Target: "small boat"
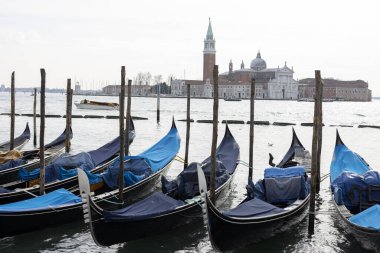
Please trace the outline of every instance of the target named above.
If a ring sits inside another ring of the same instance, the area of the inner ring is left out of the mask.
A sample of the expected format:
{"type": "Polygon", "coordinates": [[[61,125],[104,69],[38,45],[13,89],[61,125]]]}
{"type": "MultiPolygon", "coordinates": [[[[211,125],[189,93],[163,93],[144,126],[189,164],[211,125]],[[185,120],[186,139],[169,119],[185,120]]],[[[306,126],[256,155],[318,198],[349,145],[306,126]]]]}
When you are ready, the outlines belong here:
{"type": "MultiPolygon", "coordinates": [[[[180,142],[180,138],[173,119],[173,124],[171,130],[157,143],[145,151],[135,156],[126,156],[124,162],[126,169],[124,177],[125,184],[122,201],[119,198],[119,190],[110,187],[106,187],[96,179],[100,178],[84,170],[78,168],[78,175],[83,173],[89,177],[91,182],[91,187],[95,194],[95,202],[102,207],[106,207],[111,204],[117,202],[119,207],[126,203],[143,197],[148,192],[153,191],[154,185],[159,181],[161,174],[167,171],[170,166],[172,161],[179,150],[180,142]],[[135,179],[140,179],[131,183],[132,174],[148,170],[149,168],[155,171],[152,175],[135,175],[135,179]]],[[[83,217],[82,204],[81,198],[68,190],[61,188],[44,195],[21,201],[0,205],[0,238],[12,236],[49,227],[52,227],[79,220],[83,217]]],[[[107,169],[104,173],[98,175],[109,179],[113,178],[116,183],[118,174],[114,168],[118,169],[120,160],[116,159],[107,169]]]]}
{"type": "MultiPolygon", "coordinates": [[[[39,149],[32,150],[22,151],[22,157],[18,159],[9,161],[0,165],[0,186],[5,184],[19,180],[19,170],[22,168],[28,171],[30,171],[40,166],[39,155],[39,149]]],[[[45,151],[45,163],[48,164],[54,159],[64,152],[65,143],[66,135],[66,131],[62,131],[64,132],[54,140],[48,144],[44,145],[45,151]]],[[[73,135],[70,127],[70,137],[72,138],[73,135]]]]}
{"type": "MultiPolygon", "coordinates": [[[[105,209],[101,207],[96,203],[96,198],[91,197],[89,185],[85,176],[81,177],[80,183],[82,198],[86,200],[83,205],[85,216],[88,216],[92,236],[97,245],[107,246],[119,243],[127,242],[154,235],[161,234],[187,224],[197,222],[201,225],[201,199],[198,193],[197,171],[196,170],[198,163],[191,163],[176,179],[170,182],[163,180],[163,192],[156,192],[140,201],[121,209],[116,207],[109,207],[105,209]]],[[[218,168],[216,190],[216,198],[224,195],[230,189],[230,185],[235,173],[240,152],[239,146],[232,135],[227,125],[224,137],[217,150],[218,168]]],[[[209,176],[210,168],[210,157],[202,162],[202,168],[209,176]]]]}
{"type": "MultiPolygon", "coordinates": [[[[14,150],[21,150],[24,145],[29,141],[31,136],[29,127],[27,122],[25,129],[22,134],[14,139],[14,150]]],[[[10,147],[10,143],[8,140],[7,142],[1,143],[0,144],[0,153],[9,151],[10,147]]]]}
{"type": "Polygon", "coordinates": [[[81,100],[80,103],[74,103],[78,109],[83,109],[100,110],[119,110],[119,105],[118,103],[106,102],[90,101],[92,100],[83,99],[85,100],[81,100]]]}
{"type": "Polygon", "coordinates": [[[226,101],[242,101],[242,99],[238,98],[231,97],[227,97],[223,99],[226,101]]]}
{"type": "Polygon", "coordinates": [[[359,155],[350,150],[342,141],[337,130],[336,135],[336,142],[333,156],[330,168],[330,174],[331,192],[335,210],[339,215],[340,223],[347,232],[355,237],[364,248],[376,251],[380,249],[380,173],[372,169],[366,161],[359,155]]]}
{"type": "Polygon", "coordinates": [[[309,201],[310,183],[303,167],[299,166],[283,168],[273,167],[265,169],[264,174],[264,179],[259,181],[254,185],[251,179],[248,179],[247,196],[239,205],[234,208],[221,212],[211,201],[207,193],[206,181],[202,168],[198,166],[198,175],[200,194],[204,200],[203,205],[203,213],[204,223],[208,229],[208,233],[212,246],[219,251],[227,251],[269,238],[280,232],[286,231],[292,226],[299,223],[306,215],[309,201]]]}
{"type": "MultiPolygon", "coordinates": [[[[80,167],[93,173],[98,173],[102,172],[112,164],[117,159],[120,145],[120,137],[118,137],[97,149],[87,152],[82,152],[75,155],[71,155],[66,153],[61,155],[52,161],[45,169],[45,194],[56,190],[62,188],[66,189],[76,194],[79,194],[77,173],[76,168],[80,167]]],[[[39,167],[29,172],[21,169],[19,180],[3,185],[0,189],[0,205],[28,199],[40,194],[39,185],[39,167]]],[[[135,137],[135,130],[132,118],[130,122],[129,143],[131,144],[135,137]]]]}

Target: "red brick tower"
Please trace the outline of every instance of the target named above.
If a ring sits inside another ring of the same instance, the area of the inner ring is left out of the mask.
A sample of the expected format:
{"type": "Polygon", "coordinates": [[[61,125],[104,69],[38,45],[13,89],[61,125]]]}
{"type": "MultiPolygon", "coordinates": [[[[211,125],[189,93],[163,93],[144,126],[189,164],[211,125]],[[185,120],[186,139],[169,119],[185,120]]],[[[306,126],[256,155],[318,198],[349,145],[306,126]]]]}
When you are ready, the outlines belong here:
{"type": "Polygon", "coordinates": [[[216,54],[215,47],[215,41],[212,30],[210,18],[209,20],[209,24],[205,40],[204,41],[204,48],[203,52],[204,56],[203,65],[203,81],[205,82],[209,81],[212,85],[213,83],[213,68],[215,64],[215,58],[216,54]]]}

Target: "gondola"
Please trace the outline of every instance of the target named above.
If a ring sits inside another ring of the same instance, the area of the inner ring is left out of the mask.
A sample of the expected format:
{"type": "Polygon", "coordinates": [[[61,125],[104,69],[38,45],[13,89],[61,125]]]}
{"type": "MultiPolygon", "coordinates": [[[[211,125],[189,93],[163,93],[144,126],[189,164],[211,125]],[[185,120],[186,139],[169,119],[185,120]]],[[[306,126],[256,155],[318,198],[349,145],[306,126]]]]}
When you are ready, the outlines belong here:
{"type": "MultiPolygon", "coordinates": [[[[2,205],[0,205],[0,238],[12,236],[19,234],[49,227],[57,226],[77,220],[83,217],[81,198],[69,191],[61,188],[44,195],[21,201],[2,205]]],[[[137,199],[142,198],[148,190],[152,191],[154,186],[160,178],[160,175],[166,171],[179,150],[180,142],[180,138],[173,119],[173,124],[171,130],[157,143],[145,151],[136,156],[126,156],[124,162],[125,166],[131,169],[131,165],[141,166],[142,169],[146,169],[145,165],[148,164],[157,171],[156,172],[131,185],[127,185],[123,190],[123,199],[125,203],[137,199]],[[134,161],[143,159],[148,162],[144,164],[135,164],[134,161]]],[[[119,198],[119,193],[118,189],[112,190],[106,192],[97,190],[95,192],[95,202],[102,206],[107,206],[117,202],[121,207],[123,204],[119,198]]],[[[93,181],[95,174],[91,174],[81,169],[78,169],[78,175],[82,172],[91,178],[92,183],[91,187],[97,186],[98,182],[93,181]]],[[[107,173],[115,167],[119,167],[119,159],[111,164],[103,175],[107,173]]],[[[139,167],[133,167],[134,171],[138,171],[139,167]]],[[[127,169],[126,174],[132,171],[127,169]]]]}
{"type": "MultiPolygon", "coordinates": [[[[309,183],[303,166],[298,166],[283,168],[275,167],[267,168],[264,172],[264,180],[260,180],[254,185],[250,178],[247,188],[248,196],[237,207],[223,212],[219,211],[211,201],[207,193],[206,180],[202,169],[198,166],[197,170],[200,189],[200,194],[204,200],[203,205],[203,211],[204,222],[208,229],[208,234],[213,247],[221,251],[230,250],[263,240],[288,229],[293,225],[297,224],[305,217],[309,201],[309,183]]],[[[288,156],[288,160],[283,164],[290,164],[291,156],[288,156]]],[[[291,149],[296,142],[294,142],[295,135],[294,133],[291,149]]]]}
{"type": "MultiPolygon", "coordinates": [[[[96,199],[91,196],[86,176],[80,177],[80,184],[85,216],[89,220],[92,236],[97,245],[108,246],[113,244],[126,242],[166,232],[187,224],[195,222],[201,222],[201,199],[198,194],[198,185],[197,178],[196,163],[191,163],[173,182],[164,182],[163,185],[171,186],[175,185],[175,187],[162,187],[165,188],[171,188],[155,193],[140,201],[121,209],[113,210],[103,208],[96,203],[96,199]]],[[[216,198],[223,195],[229,190],[231,182],[235,173],[240,151],[239,146],[232,135],[227,125],[225,135],[217,150],[218,168],[216,198]]],[[[202,162],[203,170],[210,172],[210,157],[202,162]]]]}
{"type": "MultiPolygon", "coordinates": [[[[40,162],[39,159],[39,149],[35,149],[22,152],[22,157],[16,160],[12,160],[4,164],[0,165],[0,186],[12,182],[19,180],[19,170],[22,168],[28,171],[30,171],[38,167],[40,162]]],[[[66,130],[61,135],[54,140],[48,144],[44,146],[45,148],[45,163],[48,164],[57,157],[64,152],[65,143],[66,135],[66,130]]],[[[73,135],[72,130],[70,127],[70,139],[73,135]]]]}
{"type": "MultiPolygon", "coordinates": [[[[66,189],[76,194],[79,194],[78,185],[78,180],[75,168],[79,167],[88,170],[92,173],[99,173],[103,171],[117,159],[120,145],[120,137],[118,137],[97,149],[87,152],[82,152],[76,155],[62,154],[46,167],[45,172],[45,194],[61,188],[66,189]]],[[[34,196],[38,196],[40,192],[39,187],[39,170],[38,168],[33,171],[24,173],[27,175],[23,175],[23,179],[3,185],[0,189],[0,205],[32,198],[34,196]]],[[[135,129],[132,119],[130,123],[129,142],[131,144],[135,137],[135,129]]]]}
{"type": "Polygon", "coordinates": [[[344,230],[355,237],[364,248],[380,250],[380,173],[373,170],[365,160],[359,155],[350,150],[342,141],[337,130],[336,135],[336,142],[333,156],[330,168],[330,180],[332,197],[335,209],[338,214],[339,220],[344,230]]]}
{"type": "MultiPolygon", "coordinates": [[[[22,134],[14,139],[14,150],[21,150],[24,145],[30,140],[30,130],[27,122],[25,129],[22,134]]],[[[0,143],[0,153],[2,152],[6,152],[10,150],[10,142],[8,141],[6,142],[0,143]]]]}

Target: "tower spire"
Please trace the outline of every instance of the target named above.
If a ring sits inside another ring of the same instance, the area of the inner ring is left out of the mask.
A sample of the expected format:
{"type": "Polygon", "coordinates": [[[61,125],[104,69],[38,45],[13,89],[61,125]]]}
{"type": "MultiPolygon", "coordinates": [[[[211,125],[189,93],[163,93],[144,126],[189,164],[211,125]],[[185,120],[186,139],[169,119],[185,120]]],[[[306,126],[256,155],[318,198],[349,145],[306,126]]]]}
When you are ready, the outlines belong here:
{"type": "Polygon", "coordinates": [[[213,34],[211,23],[211,19],[209,17],[209,23],[207,32],[206,37],[207,40],[212,40],[214,39],[213,34]]]}

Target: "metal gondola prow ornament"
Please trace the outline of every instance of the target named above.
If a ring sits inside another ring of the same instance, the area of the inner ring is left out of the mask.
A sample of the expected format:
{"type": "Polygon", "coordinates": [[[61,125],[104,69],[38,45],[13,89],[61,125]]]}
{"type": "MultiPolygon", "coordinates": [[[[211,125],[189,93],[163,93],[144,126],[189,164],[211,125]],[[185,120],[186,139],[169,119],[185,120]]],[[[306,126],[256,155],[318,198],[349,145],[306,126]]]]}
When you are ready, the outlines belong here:
{"type": "Polygon", "coordinates": [[[78,173],[78,178],[80,193],[82,201],[83,212],[84,216],[84,221],[86,224],[91,222],[90,210],[89,203],[90,194],[91,194],[89,181],[87,176],[85,172],[81,169],[77,169],[78,173]]]}
{"type": "Polygon", "coordinates": [[[202,213],[204,225],[208,227],[208,223],[207,206],[207,184],[205,176],[201,166],[198,162],[197,164],[197,171],[199,186],[200,195],[202,199],[202,213]]]}

